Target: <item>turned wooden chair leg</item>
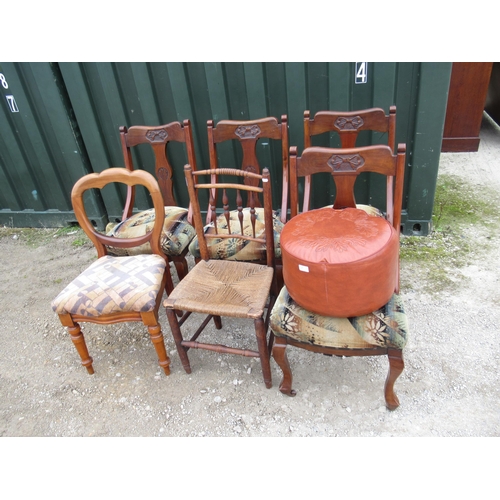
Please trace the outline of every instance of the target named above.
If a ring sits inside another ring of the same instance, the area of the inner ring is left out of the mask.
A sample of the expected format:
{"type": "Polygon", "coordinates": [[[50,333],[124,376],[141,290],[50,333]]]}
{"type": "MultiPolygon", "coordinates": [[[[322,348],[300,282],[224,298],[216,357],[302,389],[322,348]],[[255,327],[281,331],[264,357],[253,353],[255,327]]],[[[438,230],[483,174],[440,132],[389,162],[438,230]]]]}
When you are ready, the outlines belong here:
{"type": "Polygon", "coordinates": [[[167,308],[166,313],[179,356],[184,369],[186,373],[191,374],[191,369],[190,364],[185,347],[182,344],[183,339],[179,325],[177,315],[175,310],[167,308]]]}
{"type": "Polygon", "coordinates": [[[272,378],[270,364],[270,359],[266,337],[266,332],[265,323],[262,317],[254,320],[255,329],[259,353],[263,375],[264,380],[266,388],[272,388],[272,378]]]}
{"type": "Polygon", "coordinates": [[[165,375],[170,375],[170,360],[167,354],[162,331],[157,319],[153,313],[143,313],[142,317],[144,324],[147,326],[149,334],[157,355],[160,367],[164,370],[165,375]]]}
{"type": "Polygon", "coordinates": [[[67,328],[73,342],[82,361],[82,365],[86,368],[89,374],[94,374],[93,364],[92,366],[93,360],[90,356],[86,344],[84,337],[79,324],[71,321],[73,326],[64,325],[68,327],[67,328]]]}
{"type": "Polygon", "coordinates": [[[212,317],[214,322],[215,328],[219,330],[222,329],[222,321],[220,316],[215,315],[212,317]]]}
{"type": "Polygon", "coordinates": [[[272,349],[272,355],[274,359],[281,369],[283,373],[283,378],[278,389],[284,394],[292,397],[296,395],[296,391],[292,389],[292,374],[288,359],[286,353],[287,341],[283,338],[275,335],[274,345],[272,349]]]}
{"type": "Polygon", "coordinates": [[[402,354],[402,350],[396,349],[388,349],[389,370],[384,389],[386,405],[389,410],[395,410],[400,404],[398,399],[394,391],[394,384],[396,380],[400,375],[404,368],[404,362],[402,354]]]}

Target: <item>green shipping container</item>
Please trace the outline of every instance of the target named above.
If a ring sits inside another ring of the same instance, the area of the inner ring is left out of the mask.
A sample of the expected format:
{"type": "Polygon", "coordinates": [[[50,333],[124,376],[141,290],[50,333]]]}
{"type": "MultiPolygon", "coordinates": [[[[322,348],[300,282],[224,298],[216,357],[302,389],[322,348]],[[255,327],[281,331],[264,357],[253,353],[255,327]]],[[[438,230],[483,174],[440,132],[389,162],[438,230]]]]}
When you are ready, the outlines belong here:
{"type": "MultiPolygon", "coordinates": [[[[288,114],[290,145],[303,149],[303,112],[333,109],[346,111],[380,106],[387,112],[394,103],[397,107],[397,142],[407,143],[407,153],[402,226],[403,233],[425,235],[431,231],[432,213],[451,69],[451,63],[109,63],[76,63],[1,63],[0,71],[10,86],[4,90],[0,146],[1,178],[0,195],[0,223],[13,225],[54,226],[72,223],[69,195],[74,181],[85,173],[123,165],[118,129],[123,125],[159,125],[188,118],[193,124],[198,168],[208,168],[207,120],[237,119],[242,120],[288,114]],[[9,106],[6,95],[14,95],[20,112],[16,114],[9,106]]],[[[110,189],[91,201],[95,223],[101,227],[109,220],[118,220],[124,200],[124,191],[110,189]]],[[[357,187],[356,200],[384,208],[380,185],[376,176],[366,176],[357,187]]],[[[187,160],[183,147],[172,150],[172,162],[175,167],[175,194],[179,205],[188,206],[188,201],[182,169],[187,160]]],[[[258,143],[258,153],[264,165],[279,165],[280,146],[269,141],[258,143]]],[[[313,190],[313,201],[318,206],[330,203],[335,194],[332,182],[313,190]]],[[[227,167],[236,165],[242,155],[237,147],[219,149],[220,165],[227,167]]],[[[153,173],[153,157],[147,148],[133,151],[134,164],[153,173]]],[[[281,193],[281,178],[277,174],[273,178],[273,199],[275,207],[279,208],[281,193]]],[[[361,145],[383,143],[387,139],[380,134],[374,133],[362,137],[361,145]]],[[[336,137],[318,138],[318,145],[337,147],[336,137]]],[[[136,210],[142,210],[150,205],[144,194],[136,199],[136,210]]]]}

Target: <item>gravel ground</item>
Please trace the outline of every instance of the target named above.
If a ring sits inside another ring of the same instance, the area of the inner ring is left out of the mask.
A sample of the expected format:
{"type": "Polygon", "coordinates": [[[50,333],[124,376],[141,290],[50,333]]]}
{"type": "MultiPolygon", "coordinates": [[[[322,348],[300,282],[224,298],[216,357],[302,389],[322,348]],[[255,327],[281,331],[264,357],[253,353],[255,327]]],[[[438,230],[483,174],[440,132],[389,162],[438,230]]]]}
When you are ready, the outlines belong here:
{"type": "MultiPolygon", "coordinates": [[[[394,412],[386,410],[382,390],[388,366],[386,358],[332,358],[289,347],[289,354],[297,397],[290,398],[279,393],[280,370],[272,360],[273,386],[269,391],[263,384],[259,363],[252,359],[200,351],[190,353],[193,372],[189,376],[182,370],[163,310],[161,320],[172,362],[169,378],[160,371],[147,331],[139,323],[108,326],[83,324],[90,353],[94,359],[95,374],[90,376],[82,366],[72,343],[49,304],[63,287],[95,258],[95,251],[87,244],[78,247],[78,233],[55,237],[55,230],[38,230],[35,240],[25,231],[0,230],[0,265],[3,308],[0,320],[0,435],[4,437],[204,437],[498,437],[500,433],[500,387],[498,380],[500,331],[499,236],[497,231],[488,233],[471,226],[463,236],[478,247],[467,265],[453,271],[461,286],[432,293],[424,290],[423,275],[414,266],[402,264],[402,279],[411,285],[402,290],[410,323],[410,337],[405,353],[405,370],[394,386],[402,405],[394,412]]],[[[500,194],[500,128],[485,120],[479,153],[441,154],[440,174],[453,174],[476,186],[485,185],[494,192],[491,202],[497,202],[500,194]]],[[[235,322],[223,330],[236,345],[254,336],[248,324],[235,322]]],[[[13,466],[17,471],[31,450],[26,442],[3,440],[7,450],[16,450],[13,466]]],[[[190,460],[177,441],[153,441],[155,449],[168,442],[170,452],[190,460]]],[[[254,441],[245,448],[233,448],[245,464],[255,447],[254,441]]],[[[213,449],[202,440],[200,456],[212,457],[213,449]]],[[[44,458],[48,441],[43,441],[34,457],[44,458]]],[[[281,453],[294,450],[289,442],[280,441],[281,453]]],[[[468,446],[478,454],[485,452],[468,439],[468,446]]],[[[106,463],[102,455],[90,453],[93,461],[106,463]]],[[[119,451],[128,441],[113,441],[119,451]]],[[[67,442],[53,444],[64,453],[67,442]]],[[[62,466],[72,475],[72,468],[63,459],[62,466]]],[[[427,464],[434,463],[436,456],[428,456],[427,464]]],[[[464,450],[459,444],[456,451],[463,457],[464,450]]],[[[458,461],[453,470],[460,471],[462,462],[458,461]]],[[[121,464],[122,454],[116,454],[116,462],[121,464]]],[[[489,450],[491,440],[481,442],[489,450]]],[[[235,465],[231,461],[227,465],[229,473],[235,465]]],[[[323,443],[325,454],[332,446],[323,443]]],[[[382,453],[387,461],[395,456],[382,453]]],[[[343,451],[345,441],[338,442],[343,451]]]]}

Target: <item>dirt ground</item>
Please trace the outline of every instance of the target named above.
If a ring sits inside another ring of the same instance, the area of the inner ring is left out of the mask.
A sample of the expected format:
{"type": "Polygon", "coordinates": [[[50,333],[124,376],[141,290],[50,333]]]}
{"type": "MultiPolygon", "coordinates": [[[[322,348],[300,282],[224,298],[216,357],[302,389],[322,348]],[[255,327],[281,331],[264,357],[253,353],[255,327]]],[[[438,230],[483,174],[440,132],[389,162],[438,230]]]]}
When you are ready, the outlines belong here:
{"type": "MultiPolygon", "coordinates": [[[[190,351],[192,374],[187,375],[181,366],[163,309],[160,316],[171,361],[171,375],[167,378],[160,369],[146,329],[140,323],[103,326],[83,324],[89,350],[94,359],[95,374],[90,376],[82,366],[71,340],[49,305],[58,292],[96,257],[94,249],[89,244],[78,245],[78,233],[57,235],[55,230],[36,230],[37,237],[25,231],[0,230],[0,260],[2,311],[0,318],[0,431],[1,437],[156,436],[175,437],[200,436],[253,437],[380,437],[498,437],[500,433],[500,387],[498,375],[500,352],[500,251],[498,231],[484,233],[471,226],[462,236],[478,250],[467,265],[453,271],[461,286],[432,293],[425,291],[418,268],[402,263],[402,278],[409,286],[402,290],[410,324],[410,339],[404,352],[405,370],[394,386],[402,405],[393,413],[385,409],[383,387],[388,365],[386,357],[346,358],[328,357],[292,348],[288,350],[297,396],[291,399],[278,391],[282,373],[272,359],[273,388],[265,389],[258,360],[203,351],[190,351]]],[[[473,184],[489,186],[500,196],[500,129],[485,121],[479,153],[441,154],[440,173],[452,173],[473,184]]],[[[235,344],[253,338],[251,325],[226,321],[224,331],[235,344]]]]}

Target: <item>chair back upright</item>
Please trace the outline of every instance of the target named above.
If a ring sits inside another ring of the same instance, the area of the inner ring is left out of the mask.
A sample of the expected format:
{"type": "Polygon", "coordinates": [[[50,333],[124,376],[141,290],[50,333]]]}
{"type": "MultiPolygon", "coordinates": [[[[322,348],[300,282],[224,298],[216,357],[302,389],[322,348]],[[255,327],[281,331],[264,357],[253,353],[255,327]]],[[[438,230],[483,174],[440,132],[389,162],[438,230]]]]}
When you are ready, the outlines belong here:
{"type": "Polygon", "coordinates": [[[265,246],[267,266],[274,268],[274,262],[275,258],[272,213],[272,200],[270,176],[268,168],[264,168],[261,174],[235,169],[214,169],[195,171],[189,165],[185,165],[185,172],[190,200],[193,210],[193,218],[199,243],[202,260],[210,260],[207,244],[207,239],[240,239],[247,242],[254,241],[265,246]],[[207,222],[213,224],[214,232],[210,234],[205,232],[201,212],[199,191],[208,189],[209,195],[209,202],[210,218],[207,222]],[[256,236],[255,225],[256,221],[255,208],[263,206],[259,198],[262,197],[264,214],[264,238],[256,236]],[[251,235],[243,233],[243,206],[250,207],[251,235]],[[217,222],[218,216],[224,215],[227,227],[223,234],[219,233],[217,222]],[[224,176],[224,180],[230,177],[237,177],[234,182],[218,182],[219,176],[224,176]],[[230,213],[236,209],[238,221],[231,221],[230,213]],[[206,183],[200,182],[200,176],[210,176],[210,182],[206,183]]]}

